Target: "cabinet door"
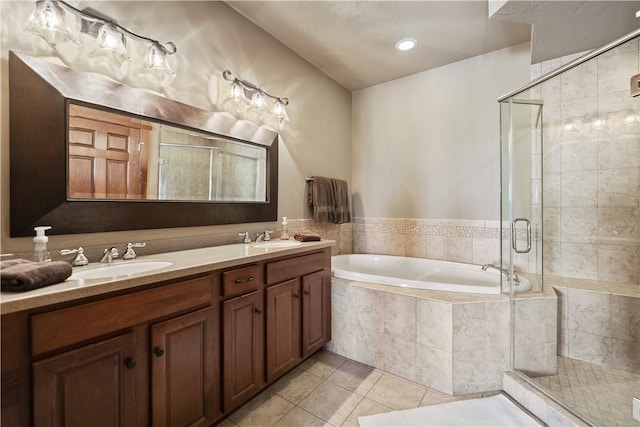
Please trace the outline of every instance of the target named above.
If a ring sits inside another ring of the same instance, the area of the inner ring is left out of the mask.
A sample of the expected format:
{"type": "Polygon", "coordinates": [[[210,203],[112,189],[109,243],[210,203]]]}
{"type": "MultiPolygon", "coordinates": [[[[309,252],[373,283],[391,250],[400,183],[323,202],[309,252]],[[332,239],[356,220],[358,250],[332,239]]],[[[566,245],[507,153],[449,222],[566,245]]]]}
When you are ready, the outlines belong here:
{"type": "Polygon", "coordinates": [[[137,392],[134,332],[94,344],[37,362],[33,364],[34,408],[34,426],[41,426],[133,426],[137,425],[136,414],[137,403],[144,404],[136,401],[137,392]]]}
{"type": "Polygon", "coordinates": [[[267,318],[266,322],[267,352],[267,381],[271,382],[297,364],[301,358],[300,351],[300,287],[298,279],[293,279],[266,289],[266,312],[267,318]]]}
{"type": "Polygon", "coordinates": [[[302,317],[302,356],[305,357],[324,346],[331,339],[330,284],[330,278],[325,271],[320,271],[302,277],[303,300],[302,317]]]}
{"type": "Polygon", "coordinates": [[[260,290],[223,302],[223,393],[224,411],[226,412],[243,403],[261,389],[265,383],[264,376],[264,326],[263,301],[263,291],[260,290]]]}
{"type": "Polygon", "coordinates": [[[151,329],[151,371],[152,425],[157,426],[209,426],[220,414],[218,360],[218,325],[215,308],[208,308],[153,325],[151,329]]]}

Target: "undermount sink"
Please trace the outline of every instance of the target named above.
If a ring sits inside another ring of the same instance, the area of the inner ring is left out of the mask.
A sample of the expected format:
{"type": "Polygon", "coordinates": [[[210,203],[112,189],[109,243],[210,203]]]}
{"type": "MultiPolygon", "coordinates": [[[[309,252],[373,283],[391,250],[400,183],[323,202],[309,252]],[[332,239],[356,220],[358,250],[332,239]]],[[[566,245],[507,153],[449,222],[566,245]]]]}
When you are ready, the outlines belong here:
{"type": "Polygon", "coordinates": [[[174,263],[170,261],[132,261],[108,265],[86,270],[75,271],[67,280],[95,279],[125,276],[147,272],[171,266],[174,263]]]}
{"type": "Polygon", "coordinates": [[[256,248],[284,248],[298,246],[302,244],[301,242],[295,241],[279,241],[275,242],[268,242],[260,243],[253,246],[256,248]]]}

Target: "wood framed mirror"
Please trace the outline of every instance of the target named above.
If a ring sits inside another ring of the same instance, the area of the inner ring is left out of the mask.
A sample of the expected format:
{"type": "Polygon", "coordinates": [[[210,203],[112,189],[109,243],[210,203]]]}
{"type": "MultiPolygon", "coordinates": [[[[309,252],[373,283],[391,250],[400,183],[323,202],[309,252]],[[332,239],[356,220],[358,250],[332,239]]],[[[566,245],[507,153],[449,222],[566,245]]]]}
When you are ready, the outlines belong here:
{"type": "Polygon", "coordinates": [[[10,52],[9,65],[10,92],[11,204],[10,211],[11,237],[32,236],[34,225],[52,225],[52,234],[66,234],[275,221],[277,217],[278,159],[278,134],[271,129],[236,119],[225,113],[213,113],[115,82],[36,58],[10,52]]]}

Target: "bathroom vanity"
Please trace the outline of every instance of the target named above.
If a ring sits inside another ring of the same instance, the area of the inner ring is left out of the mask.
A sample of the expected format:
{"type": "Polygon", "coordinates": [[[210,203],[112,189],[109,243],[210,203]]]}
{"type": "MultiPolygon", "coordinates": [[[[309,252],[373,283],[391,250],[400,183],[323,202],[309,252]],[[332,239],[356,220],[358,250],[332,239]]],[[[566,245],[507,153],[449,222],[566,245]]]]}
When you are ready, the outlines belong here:
{"type": "Polygon", "coordinates": [[[87,425],[88,420],[101,420],[101,424],[131,426],[154,425],[211,425],[248,400],[331,340],[331,240],[275,249],[239,244],[185,251],[146,257],[171,261],[173,265],[155,271],[118,278],[75,280],[21,294],[2,293],[1,341],[2,424],[9,426],[87,425]]]}

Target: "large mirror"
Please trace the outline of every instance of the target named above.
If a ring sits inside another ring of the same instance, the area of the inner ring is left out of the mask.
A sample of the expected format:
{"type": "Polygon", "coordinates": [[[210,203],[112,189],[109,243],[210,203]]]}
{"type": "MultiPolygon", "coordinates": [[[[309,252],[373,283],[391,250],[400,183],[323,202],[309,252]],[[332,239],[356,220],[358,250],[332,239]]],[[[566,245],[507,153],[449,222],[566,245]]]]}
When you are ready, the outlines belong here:
{"type": "Polygon", "coordinates": [[[178,127],[70,103],[68,109],[68,170],[67,195],[70,200],[143,200],[253,202],[266,202],[267,161],[267,147],[223,137],[199,131],[183,129],[178,127]]]}
{"type": "Polygon", "coordinates": [[[36,225],[52,225],[52,234],[63,234],[272,221],[277,220],[277,133],[269,128],[257,126],[224,113],[212,113],[97,76],[75,71],[49,61],[9,52],[11,159],[11,236],[31,236],[36,225]]]}

